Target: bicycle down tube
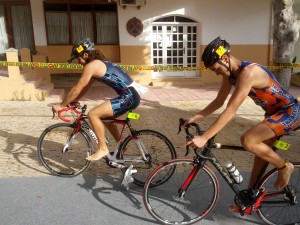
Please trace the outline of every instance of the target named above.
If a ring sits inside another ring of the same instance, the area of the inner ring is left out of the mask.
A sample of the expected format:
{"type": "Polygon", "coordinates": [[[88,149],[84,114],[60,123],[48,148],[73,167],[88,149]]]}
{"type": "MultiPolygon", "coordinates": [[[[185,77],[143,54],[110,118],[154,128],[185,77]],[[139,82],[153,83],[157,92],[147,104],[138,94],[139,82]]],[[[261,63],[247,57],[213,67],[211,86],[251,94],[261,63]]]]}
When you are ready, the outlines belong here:
{"type": "MultiPolygon", "coordinates": [[[[133,136],[134,132],[130,126],[131,125],[128,126],[129,121],[124,120],[104,119],[104,121],[110,121],[116,124],[121,124],[122,126],[121,132],[118,141],[115,151],[114,150],[113,155],[109,154],[106,156],[110,161],[114,161],[115,163],[134,162],[143,162],[148,159],[146,157],[147,151],[141,140],[133,136]],[[122,138],[124,134],[126,127],[128,127],[132,136],[132,139],[135,141],[142,156],[142,160],[140,157],[135,159],[129,158],[131,159],[119,159],[117,158],[118,150],[119,147],[121,142],[122,142],[122,138]]],[[[97,146],[98,144],[98,140],[96,135],[86,120],[87,116],[80,118],[74,123],[80,123],[81,128],[87,131],[87,133],[90,137],[95,143],[97,146]]],[[[70,141],[74,139],[74,135],[78,132],[78,128],[76,126],[75,130],[75,134],[71,134],[70,141]]],[[[108,142],[107,138],[106,137],[106,142],[108,142]]]]}

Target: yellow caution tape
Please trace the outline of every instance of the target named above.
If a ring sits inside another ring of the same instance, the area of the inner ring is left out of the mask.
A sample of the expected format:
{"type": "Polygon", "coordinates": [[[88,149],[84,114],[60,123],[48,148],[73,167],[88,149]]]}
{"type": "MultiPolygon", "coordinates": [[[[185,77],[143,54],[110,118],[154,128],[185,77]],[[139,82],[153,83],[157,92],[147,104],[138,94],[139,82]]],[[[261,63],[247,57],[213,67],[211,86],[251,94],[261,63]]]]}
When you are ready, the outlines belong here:
{"type": "MultiPolygon", "coordinates": [[[[81,69],[84,67],[83,66],[79,64],[59,63],[55,63],[33,62],[14,62],[0,61],[0,67],[3,66],[17,66],[22,67],[39,68],[60,69],[81,69]]],[[[157,72],[158,71],[198,71],[207,70],[203,67],[195,67],[173,66],[160,66],[138,65],[119,65],[121,68],[127,71],[136,71],[149,70],[157,72]]],[[[274,64],[271,66],[266,66],[267,68],[271,70],[275,70],[289,68],[300,68],[300,64],[290,63],[282,63],[280,64],[276,63],[278,64],[274,64]]]]}
{"type": "Polygon", "coordinates": [[[0,61],[0,66],[16,66],[23,67],[40,68],[46,68],[63,69],[81,69],[83,68],[82,65],[78,64],[59,63],[51,63],[33,62],[14,62],[0,61]]]}
{"type": "Polygon", "coordinates": [[[288,149],[290,146],[290,144],[286,142],[278,140],[277,139],[273,146],[279,149],[284,150],[288,150],[288,149]]]}

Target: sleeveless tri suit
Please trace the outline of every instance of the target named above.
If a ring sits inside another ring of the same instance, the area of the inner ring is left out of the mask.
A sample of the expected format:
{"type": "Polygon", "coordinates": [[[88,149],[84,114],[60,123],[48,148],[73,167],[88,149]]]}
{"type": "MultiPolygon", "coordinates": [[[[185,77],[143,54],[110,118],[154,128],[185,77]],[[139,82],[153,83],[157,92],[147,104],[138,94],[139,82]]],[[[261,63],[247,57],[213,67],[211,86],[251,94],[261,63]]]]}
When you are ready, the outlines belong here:
{"type": "MultiPolygon", "coordinates": [[[[269,76],[269,83],[265,87],[261,88],[252,88],[248,95],[257,105],[261,106],[264,111],[266,112],[264,121],[262,122],[271,128],[278,137],[290,131],[295,129],[300,126],[300,106],[296,98],[295,98],[280,84],[272,73],[265,67],[258,64],[254,64],[261,67],[269,76]]],[[[241,70],[246,67],[255,63],[246,62],[248,61],[242,61],[241,70]]],[[[231,81],[232,84],[236,82],[231,81]]]]}
{"type": "Polygon", "coordinates": [[[134,86],[138,86],[123,69],[109,61],[101,61],[106,65],[107,69],[106,74],[100,78],[96,78],[96,80],[105,84],[114,89],[114,90],[119,96],[110,100],[112,107],[113,112],[115,117],[119,116],[135,108],[139,105],[140,101],[140,96],[138,92],[134,86]]]}

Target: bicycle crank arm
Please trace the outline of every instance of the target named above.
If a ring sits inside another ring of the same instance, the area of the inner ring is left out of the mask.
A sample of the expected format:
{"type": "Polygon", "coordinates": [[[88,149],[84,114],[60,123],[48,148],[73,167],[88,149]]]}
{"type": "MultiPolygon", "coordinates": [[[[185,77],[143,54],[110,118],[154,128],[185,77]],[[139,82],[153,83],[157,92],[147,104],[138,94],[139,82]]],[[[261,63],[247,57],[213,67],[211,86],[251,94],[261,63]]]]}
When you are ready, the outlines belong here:
{"type": "Polygon", "coordinates": [[[127,158],[129,159],[123,158],[125,159],[116,159],[116,162],[121,163],[129,162],[138,163],[145,163],[145,161],[139,158],[133,159],[135,158],[127,158]]]}
{"type": "Polygon", "coordinates": [[[120,164],[112,161],[109,161],[108,164],[112,166],[117,168],[122,169],[126,168],[126,166],[120,164]]]}

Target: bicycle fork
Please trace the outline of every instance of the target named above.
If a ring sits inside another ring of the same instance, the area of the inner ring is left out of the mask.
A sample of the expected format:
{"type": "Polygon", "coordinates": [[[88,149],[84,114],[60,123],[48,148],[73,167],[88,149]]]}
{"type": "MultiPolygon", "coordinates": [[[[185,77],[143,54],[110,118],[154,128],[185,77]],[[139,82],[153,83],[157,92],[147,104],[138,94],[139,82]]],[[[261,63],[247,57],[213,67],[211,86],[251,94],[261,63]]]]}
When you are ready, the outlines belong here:
{"type": "Polygon", "coordinates": [[[74,133],[73,131],[70,136],[71,137],[68,137],[66,141],[62,150],[62,153],[66,153],[67,152],[70,145],[74,139],[76,135],[75,131],[74,133]]]}
{"type": "Polygon", "coordinates": [[[204,164],[204,162],[200,164],[197,164],[195,165],[190,173],[178,191],[179,197],[183,199],[185,194],[189,189],[195,178],[196,178],[199,171],[199,170],[203,168],[204,164]]]}

